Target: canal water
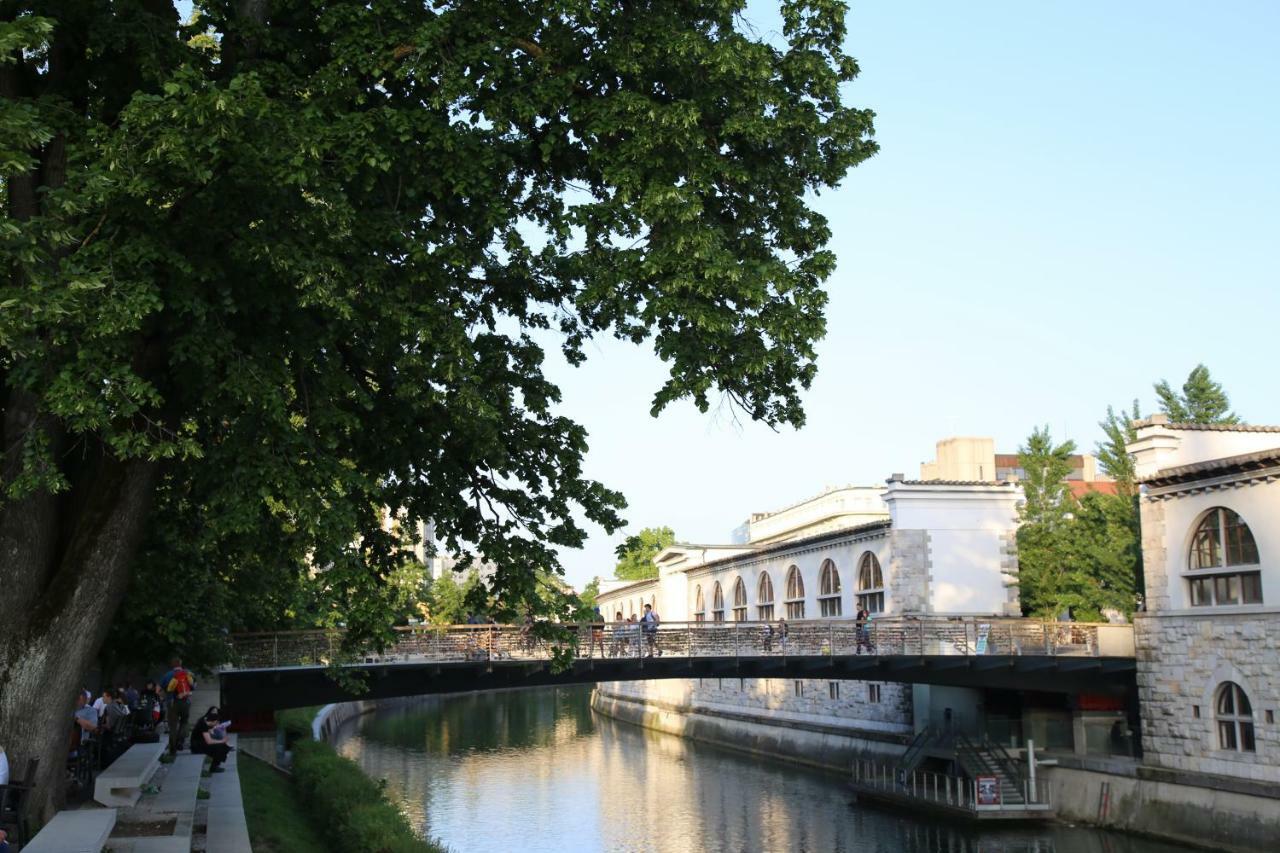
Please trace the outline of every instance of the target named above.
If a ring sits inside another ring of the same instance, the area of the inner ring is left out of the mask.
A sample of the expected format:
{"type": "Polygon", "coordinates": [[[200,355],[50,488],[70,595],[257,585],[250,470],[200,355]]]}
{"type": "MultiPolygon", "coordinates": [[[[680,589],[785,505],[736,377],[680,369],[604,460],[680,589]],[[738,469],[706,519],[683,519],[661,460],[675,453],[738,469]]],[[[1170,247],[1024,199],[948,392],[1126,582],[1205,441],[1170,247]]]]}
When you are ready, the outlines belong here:
{"type": "Polygon", "coordinates": [[[1149,853],[1184,849],[1084,827],[1048,826],[972,828],[910,813],[854,804],[840,777],[797,768],[647,730],[597,715],[591,710],[589,686],[418,698],[387,706],[348,724],[340,735],[339,751],[357,761],[371,777],[386,779],[388,792],[422,834],[443,842],[454,853],[604,851],[650,851],[654,853],[774,851],[805,853],[1095,853],[1149,853]]]}

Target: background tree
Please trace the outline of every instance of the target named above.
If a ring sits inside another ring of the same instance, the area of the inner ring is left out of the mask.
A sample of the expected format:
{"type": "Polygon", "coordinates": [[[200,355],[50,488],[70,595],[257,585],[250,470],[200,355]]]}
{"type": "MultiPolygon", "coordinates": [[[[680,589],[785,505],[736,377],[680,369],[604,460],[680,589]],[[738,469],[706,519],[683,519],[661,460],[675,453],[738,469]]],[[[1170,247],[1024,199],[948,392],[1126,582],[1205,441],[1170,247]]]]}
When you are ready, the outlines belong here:
{"type": "Polygon", "coordinates": [[[1190,373],[1180,393],[1174,390],[1166,380],[1162,380],[1154,385],[1161,409],[1174,423],[1219,424],[1235,424],[1240,422],[1238,416],[1231,412],[1229,400],[1220,383],[1213,380],[1207,367],[1199,363],[1190,373]]]}
{"type": "Polygon", "coordinates": [[[648,527],[626,539],[614,550],[618,560],[615,566],[614,577],[624,580],[638,580],[657,577],[659,572],[652,559],[663,549],[675,543],[675,534],[670,527],[648,527]]]}
{"type": "Polygon", "coordinates": [[[1107,406],[1107,417],[1098,424],[1104,434],[1104,439],[1095,445],[1095,453],[1101,469],[1116,482],[1118,494],[1128,497],[1135,495],[1137,488],[1133,460],[1125,447],[1136,440],[1137,434],[1133,422],[1141,419],[1139,401],[1135,398],[1130,411],[1115,412],[1111,406],[1107,406]]]}
{"type": "Polygon", "coordinates": [[[1076,619],[1097,620],[1107,608],[1132,614],[1139,562],[1138,531],[1131,497],[1090,492],[1077,502],[1067,486],[1075,444],[1069,440],[1055,446],[1048,427],[1035,429],[1019,453],[1019,465],[1027,472],[1023,486],[1026,497],[1018,537],[1020,603],[1025,614],[1051,619],[1069,611],[1076,619]]]}
{"type": "Polygon", "coordinates": [[[824,333],[822,284],[834,267],[829,228],[809,200],[875,151],[870,112],[845,106],[841,93],[858,68],[843,52],[844,5],[782,1],[783,31],[764,40],[742,23],[743,2],[581,4],[567,0],[386,0],[198,0],[199,23],[182,26],[172,2],[86,3],[78,0],[5,0],[0,6],[0,134],[0,582],[7,614],[0,622],[0,738],[18,764],[41,757],[38,811],[48,812],[72,699],[133,580],[130,612],[157,594],[190,628],[158,640],[203,649],[226,627],[257,621],[252,595],[304,603],[302,624],[347,624],[349,646],[388,637],[404,543],[379,527],[379,506],[412,526],[430,521],[449,553],[479,552],[499,567],[489,583],[502,608],[553,606],[539,592],[539,571],[560,572],[557,550],[583,543],[583,521],[616,530],[623,498],[582,474],[585,430],[555,412],[560,391],[543,377],[541,342],[554,341],[578,364],[597,334],[650,344],[669,369],[651,411],[687,398],[704,411],[720,396],[767,425],[803,423],[800,395],[815,377],[814,343],[824,333]],[[185,596],[189,589],[223,603],[205,622],[185,596]]]}
{"type": "Polygon", "coordinates": [[[1048,426],[1035,428],[1024,446],[1020,447],[1018,455],[1019,465],[1026,473],[1022,484],[1026,501],[1022,511],[1025,523],[1055,526],[1061,522],[1072,507],[1072,500],[1066,480],[1072,469],[1071,458],[1077,448],[1071,439],[1055,446],[1048,426]]]}

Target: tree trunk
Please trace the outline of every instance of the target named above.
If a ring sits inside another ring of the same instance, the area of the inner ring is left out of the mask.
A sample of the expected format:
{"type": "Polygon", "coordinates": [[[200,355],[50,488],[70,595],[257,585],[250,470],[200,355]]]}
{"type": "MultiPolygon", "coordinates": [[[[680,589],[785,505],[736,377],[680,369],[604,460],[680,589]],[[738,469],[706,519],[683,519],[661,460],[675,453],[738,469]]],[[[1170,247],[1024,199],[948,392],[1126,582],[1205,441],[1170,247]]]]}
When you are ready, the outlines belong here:
{"type": "Polygon", "coordinates": [[[75,695],[98,652],[127,585],[129,568],[137,552],[159,474],[159,463],[139,460],[119,461],[105,454],[85,472],[84,482],[72,486],[81,496],[70,502],[39,493],[23,500],[0,504],[0,589],[5,590],[0,626],[0,744],[8,754],[13,773],[24,773],[28,758],[40,759],[33,816],[43,821],[51,816],[59,795],[71,729],[75,695]]]}

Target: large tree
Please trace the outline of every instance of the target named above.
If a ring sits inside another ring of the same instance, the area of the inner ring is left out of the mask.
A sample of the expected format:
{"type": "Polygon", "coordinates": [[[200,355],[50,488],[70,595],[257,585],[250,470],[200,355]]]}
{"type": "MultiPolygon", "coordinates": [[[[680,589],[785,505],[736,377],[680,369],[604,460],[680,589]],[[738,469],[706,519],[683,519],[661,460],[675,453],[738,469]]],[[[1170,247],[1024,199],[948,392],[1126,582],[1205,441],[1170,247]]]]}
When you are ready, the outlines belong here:
{"type": "Polygon", "coordinates": [[[615,553],[618,559],[613,575],[618,579],[631,580],[638,580],[658,577],[658,569],[652,560],[660,551],[675,543],[675,534],[670,527],[648,527],[627,538],[615,548],[615,553]]]}
{"type": "Polygon", "coordinates": [[[1229,400],[1220,383],[1213,380],[1207,367],[1199,363],[1190,373],[1180,392],[1172,388],[1167,380],[1158,381],[1154,386],[1162,410],[1174,423],[1215,424],[1239,424],[1239,418],[1231,409],[1229,400]]]}
{"type": "Polygon", "coordinates": [[[129,583],[199,629],[248,620],[238,608],[250,597],[263,617],[282,622],[302,583],[317,597],[310,607],[348,625],[353,639],[386,634],[403,543],[379,526],[383,506],[412,526],[429,520],[449,552],[482,554],[500,568],[490,582],[497,601],[543,607],[537,572],[559,571],[556,550],[583,542],[582,519],[615,530],[622,497],[582,475],[585,431],[556,412],[559,390],[542,376],[543,346],[553,342],[576,364],[597,334],[650,345],[670,369],[651,409],[687,399],[702,409],[722,396],[765,424],[801,424],[800,393],[815,377],[814,343],[824,332],[822,283],[833,269],[829,227],[810,200],[874,152],[870,113],[843,105],[841,89],[858,71],[844,51],[843,4],[781,0],[783,30],[764,39],[742,21],[743,0],[528,0],[198,0],[199,22],[182,26],[171,0],[0,0],[0,454],[0,685],[0,740],[18,763],[41,756],[41,809],[50,801],[74,690],[100,647],[129,583]]]}

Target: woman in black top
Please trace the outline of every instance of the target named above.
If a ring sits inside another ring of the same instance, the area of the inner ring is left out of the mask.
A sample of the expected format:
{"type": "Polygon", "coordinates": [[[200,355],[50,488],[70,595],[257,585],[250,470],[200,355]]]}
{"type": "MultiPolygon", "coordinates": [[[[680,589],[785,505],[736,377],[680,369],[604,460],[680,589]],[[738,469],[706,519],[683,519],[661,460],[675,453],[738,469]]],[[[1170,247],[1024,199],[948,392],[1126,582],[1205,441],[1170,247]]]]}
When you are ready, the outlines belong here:
{"type": "Polygon", "coordinates": [[[219,713],[217,708],[211,708],[204,716],[199,719],[192,731],[190,747],[192,753],[208,755],[212,761],[211,772],[222,772],[221,765],[226,759],[231,749],[225,738],[225,734],[215,732],[215,728],[219,722],[219,713]]]}

